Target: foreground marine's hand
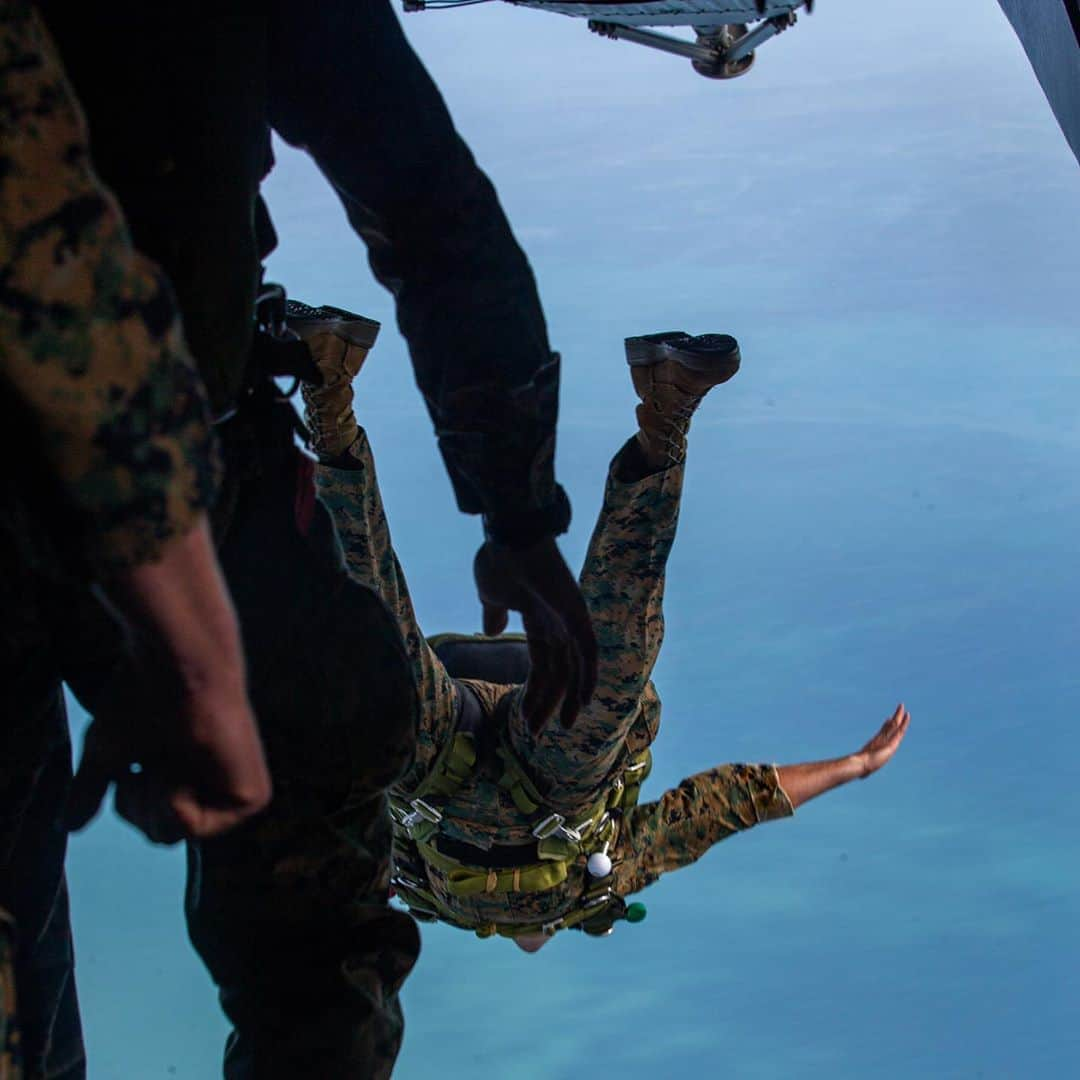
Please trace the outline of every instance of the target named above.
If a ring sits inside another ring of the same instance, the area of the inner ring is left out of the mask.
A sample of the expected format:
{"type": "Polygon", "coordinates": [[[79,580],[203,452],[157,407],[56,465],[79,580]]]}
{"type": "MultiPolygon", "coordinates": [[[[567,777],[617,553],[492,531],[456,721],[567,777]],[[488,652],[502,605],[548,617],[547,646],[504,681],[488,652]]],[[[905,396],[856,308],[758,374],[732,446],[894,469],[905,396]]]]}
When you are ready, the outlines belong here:
{"type": "Polygon", "coordinates": [[[270,778],[246,688],[243,656],[237,623],[213,551],[204,518],[191,532],[167,545],[161,561],[136,566],[114,582],[107,592],[144,638],[133,669],[113,698],[111,706],[97,714],[88,731],[69,801],[68,827],[81,828],[95,815],[111,783],[116,783],[116,811],[157,843],[214,836],[262,810],[271,798],[270,778]]]}
{"type": "Polygon", "coordinates": [[[529,645],[530,673],[522,708],[525,720],[534,734],[540,731],[558,708],[563,727],[571,728],[581,710],[591,699],[597,680],[597,644],[587,608],[579,587],[552,537],[547,537],[529,547],[519,550],[488,541],[479,549],[473,567],[483,611],[483,633],[494,636],[506,630],[509,609],[520,612],[529,645]]]}

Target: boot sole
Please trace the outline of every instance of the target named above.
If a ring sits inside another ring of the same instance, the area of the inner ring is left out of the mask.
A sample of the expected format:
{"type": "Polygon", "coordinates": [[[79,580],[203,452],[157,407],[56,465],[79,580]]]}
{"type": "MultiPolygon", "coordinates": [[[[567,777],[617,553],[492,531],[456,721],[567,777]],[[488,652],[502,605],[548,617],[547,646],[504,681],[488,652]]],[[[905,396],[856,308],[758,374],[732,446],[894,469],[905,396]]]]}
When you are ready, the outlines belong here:
{"type": "Polygon", "coordinates": [[[290,299],[286,306],[286,324],[303,340],[317,333],[328,332],[355,346],[370,350],[374,345],[381,328],[380,322],[328,305],[316,308],[290,299]]]}
{"type": "Polygon", "coordinates": [[[739,370],[741,359],[738,343],[734,337],[726,334],[705,334],[692,337],[682,332],[665,332],[656,334],[627,338],[625,342],[627,362],[631,367],[651,366],[671,360],[696,373],[730,378],[739,370]]]}

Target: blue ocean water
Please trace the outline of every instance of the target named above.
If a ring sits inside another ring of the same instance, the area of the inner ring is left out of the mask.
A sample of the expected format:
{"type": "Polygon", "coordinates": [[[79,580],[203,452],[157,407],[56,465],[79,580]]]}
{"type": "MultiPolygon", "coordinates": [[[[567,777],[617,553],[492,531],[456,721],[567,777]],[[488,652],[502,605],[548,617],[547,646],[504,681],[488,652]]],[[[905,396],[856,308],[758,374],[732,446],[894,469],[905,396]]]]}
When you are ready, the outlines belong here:
{"type": "MultiPolygon", "coordinates": [[[[565,934],[535,956],[444,928],[424,928],[424,954],[404,993],[408,1032],[396,1075],[408,1080],[486,1075],[494,1080],[560,1080],[599,1068],[633,1080],[679,1074],[813,1078],[1070,1076],[1076,1054],[1078,869],[1073,795],[1080,777],[1077,539],[1080,532],[1080,376],[1077,372],[1080,182],[1072,159],[1004,18],[989,0],[899,5],[835,0],[763,50],[752,74],[730,85],[705,81],[680,61],[588,36],[582,23],[497,6],[404,21],[500,194],[537,273],[554,344],[565,357],[557,466],[576,508],[566,554],[579,561],[599,505],[607,459],[632,430],[633,396],[620,352],[624,335],[667,329],[731,331],[742,343],[744,371],[707,400],[693,425],[683,517],[669,575],[666,642],[656,675],[665,713],[646,799],[711,764],[733,760],[800,761],[855,750],[901,699],[913,712],[909,738],[886,771],[804,807],[795,818],[735,838],[645,892],[649,919],[600,941],[565,934]]],[[[180,915],[183,862],[105,816],[73,842],[70,865],[82,997],[93,1078],[212,1077],[226,1032],[209,982],[187,945],[180,915]]],[[[267,190],[282,240],[269,269],[296,297],[361,309],[387,325],[358,385],[358,411],[372,438],[397,547],[426,631],[479,627],[468,567],[479,529],[456,511],[392,315],[325,184],[300,154],[283,148],[267,190]]]]}

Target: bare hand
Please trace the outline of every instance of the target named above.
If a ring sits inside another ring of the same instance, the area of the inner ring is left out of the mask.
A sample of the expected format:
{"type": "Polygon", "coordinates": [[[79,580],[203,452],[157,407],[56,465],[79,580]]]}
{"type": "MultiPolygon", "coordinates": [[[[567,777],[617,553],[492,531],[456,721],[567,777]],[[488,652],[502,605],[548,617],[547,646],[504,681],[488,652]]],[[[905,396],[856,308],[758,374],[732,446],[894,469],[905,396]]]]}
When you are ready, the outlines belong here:
{"type": "Polygon", "coordinates": [[[877,771],[889,761],[901,744],[910,722],[910,715],[902,703],[901,703],[878,731],[855,756],[861,764],[861,777],[864,778],[877,771]]]}
{"type": "Polygon", "coordinates": [[[229,701],[225,695],[206,693],[181,704],[180,716],[159,724],[153,718],[174,711],[160,701],[135,708],[134,698],[128,698],[125,714],[96,717],[88,729],[68,802],[67,821],[69,829],[81,829],[95,816],[111,784],[116,783],[115,808],[118,814],[145,834],[152,842],[168,844],[187,838],[207,838],[227,830],[263,809],[270,800],[271,785],[253,715],[245,696],[229,701]]]}
{"type": "Polygon", "coordinates": [[[506,629],[509,609],[521,612],[530,658],[530,674],[522,707],[525,720],[534,734],[540,731],[557,709],[564,729],[572,726],[581,710],[591,699],[597,680],[597,643],[584,599],[553,538],[549,537],[526,549],[518,550],[488,542],[479,549],[473,566],[483,611],[483,633],[496,636],[506,629]]]}
{"type": "Polygon", "coordinates": [[[155,842],[172,843],[184,837],[205,838],[224,831],[263,809],[272,797],[270,779],[246,687],[244,659],[236,618],[213,549],[205,516],[188,533],[167,543],[159,560],[133,566],[108,583],[107,596],[120,609],[133,635],[131,648],[102,701],[94,704],[95,720],[88,731],[69,801],[68,828],[82,828],[97,812],[110,784],[116,782],[116,811],[155,842]]]}

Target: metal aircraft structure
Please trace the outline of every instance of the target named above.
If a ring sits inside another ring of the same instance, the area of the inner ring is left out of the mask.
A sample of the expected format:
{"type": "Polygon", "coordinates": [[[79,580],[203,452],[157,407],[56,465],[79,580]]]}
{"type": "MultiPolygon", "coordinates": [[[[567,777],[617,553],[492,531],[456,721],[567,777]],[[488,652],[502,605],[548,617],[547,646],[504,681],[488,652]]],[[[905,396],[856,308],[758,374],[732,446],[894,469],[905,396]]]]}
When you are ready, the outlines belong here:
{"type": "MultiPolygon", "coordinates": [[[[815,0],[642,0],[506,0],[516,5],[586,19],[590,30],[604,37],[628,41],[689,59],[695,71],[708,78],[728,79],[747,73],[754,61],[756,48],[795,24],[799,10],[812,11],[815,0]],[[697,39],[690,41],[655,31],[650,27],[690,27],[697,39]]],[[[405,11],[438,10],[474,4],[487,0],[402,0],[405,11]]]]}

